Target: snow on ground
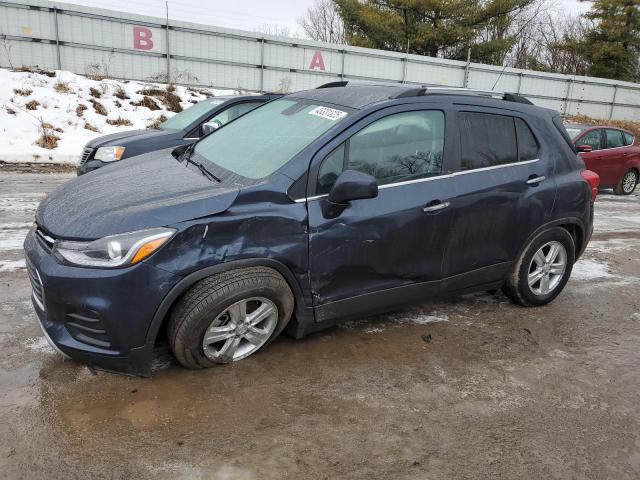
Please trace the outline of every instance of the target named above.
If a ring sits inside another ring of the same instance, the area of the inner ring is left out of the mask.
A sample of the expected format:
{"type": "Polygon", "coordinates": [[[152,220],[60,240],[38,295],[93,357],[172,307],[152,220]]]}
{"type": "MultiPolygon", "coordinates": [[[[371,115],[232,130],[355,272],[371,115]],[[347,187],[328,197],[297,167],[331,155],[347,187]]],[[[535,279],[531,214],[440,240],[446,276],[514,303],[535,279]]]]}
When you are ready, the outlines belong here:
{"type": "MultiPolygon", "coordinates": [[[[16,72],[6,69],[0,69],[0,137],[4,140],[0,144],[0,161],[13,162],[77,163],[83,146],[92,138],[125,130],[143,129],[162,115],[169,117],[175,114],[157,97],[151,97],[159,109],[153,111],[146,106],[132,105],[143,100],[144,95],[137,93],[145,89],[158,89],[166,92],[167,84],[107,79],[99,81],[65,71],[55,71],[55,76],[51,77],[41,73],[27,72],[16,72]],[[44,121],[52,127],[63,131],[51,131],[61,139],[53,150],[40,147],[35,143],[41,134],[41,126],[44,121]],[[128,119],[133,124],[129,126],[108,125],[107,120],[113,121],[119,118],[128,119]],[[97,101],[105,107],[107,116],[98,114],[90,100],[97,101]],[[96,127],[98,132],[90,131],[87,126],[96,127]],[[87,108],[78,112],[78,106],[87,108]]],[[[234,93],[230,90],[176,86],[173,93],[180,98],[180,106],[185,109],[206,97],[234,93]]]]}
{"type": "Polygon", "coordinates": [[[584,258],[577,261],[574,265],[572,272],[571,278],[578,280],[590,280],[611,277],[612,275],[609,271],[609,267],[606,263],[584,258]]]}

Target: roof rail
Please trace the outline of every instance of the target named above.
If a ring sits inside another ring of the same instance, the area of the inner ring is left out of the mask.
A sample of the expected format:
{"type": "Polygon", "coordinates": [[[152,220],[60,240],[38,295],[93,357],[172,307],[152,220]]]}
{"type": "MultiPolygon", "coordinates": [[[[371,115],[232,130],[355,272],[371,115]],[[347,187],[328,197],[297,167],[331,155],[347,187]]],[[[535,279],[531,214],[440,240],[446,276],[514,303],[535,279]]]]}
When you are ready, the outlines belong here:
{"type": "Polygon", "coordinates": [[[397,98],[420,96],[431,94],[456,95],[473,95],[501,99],[507,101],[525,104],[533,105],[533,103],[523,96],[515,93],[504,92],[498,92],[491,90],[474,89],[459,87],[433,86],[429,86],[407,83],[377,82],[373,81],[335,81],[318,86],[317,89],[353,86],[389,86],[404,87],[408,89],[398,94],[397,98]]]}

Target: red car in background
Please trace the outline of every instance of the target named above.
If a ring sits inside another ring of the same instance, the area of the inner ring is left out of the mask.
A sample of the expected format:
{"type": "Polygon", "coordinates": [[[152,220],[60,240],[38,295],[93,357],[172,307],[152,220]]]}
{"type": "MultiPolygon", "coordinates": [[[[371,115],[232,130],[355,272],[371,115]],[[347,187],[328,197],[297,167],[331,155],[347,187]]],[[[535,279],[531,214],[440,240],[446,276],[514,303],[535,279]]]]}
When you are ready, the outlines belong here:
{"type": "Polygon", "coordinates": [[[628,195],[634,192],[640,176],[640,144],[632,133],[616,127],[567,124],[565,126],[587,168],[597,173],[600,177],[600,187],[605,188],[613,188],[615,193],[621,195],[628,195]]]}

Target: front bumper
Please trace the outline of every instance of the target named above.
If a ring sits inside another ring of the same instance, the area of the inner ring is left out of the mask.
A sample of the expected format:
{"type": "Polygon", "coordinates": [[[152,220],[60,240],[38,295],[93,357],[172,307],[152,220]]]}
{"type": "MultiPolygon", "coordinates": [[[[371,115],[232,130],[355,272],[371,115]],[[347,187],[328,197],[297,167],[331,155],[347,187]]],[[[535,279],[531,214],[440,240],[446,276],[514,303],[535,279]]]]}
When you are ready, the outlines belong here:
{"type": "Polygon", "coordinates": [[[41,326],[47,338],[58,351],[76,360],[109,370],[140,375],[149,375],[155,338],[149,338],[149,327],[161,302],[180,277],[154,266],[147,261],[133,267],[121,269],[101,269],[73,267],[59,263],[51,252],[49,246],[32,231],[27,236],[24,245],[27,267],[33,290],[32,300],[41,326]]]}
{"type": "Polygon", "coordinates": [[[78,166],[76,172],[78,176],[85,174],[103,167],[116,162],[105,162],[98,160],[92,159],[86,161],[78,166]]]}

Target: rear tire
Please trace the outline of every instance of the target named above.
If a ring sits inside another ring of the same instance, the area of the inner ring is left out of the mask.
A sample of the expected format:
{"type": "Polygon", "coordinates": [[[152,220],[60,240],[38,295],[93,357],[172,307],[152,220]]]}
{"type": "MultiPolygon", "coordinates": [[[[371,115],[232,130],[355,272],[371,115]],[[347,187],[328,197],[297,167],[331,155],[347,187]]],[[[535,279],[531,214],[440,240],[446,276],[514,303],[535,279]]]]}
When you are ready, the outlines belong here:
{"type": "Polygon", "coordinates": [[[528,244],[517,260],[503,288],[503,292],[514,302],[526,307],[546,305],[556,298],[564,288],[570,276],[575,258],[575,245],[572,237],[567,230],[560,227],[554,227],[539,234],[528,244]]]}
{"type": "Polygon", "coordinates": [[[618,195],[629,195],[633,193],[638,183],[638,172],[632,169],[626,172],[615,187],[613,192],[618,195]]]}
{"type": "Polygon", "coordinates": [[[207,368],[217,364],[228,363],[242,359],[262,349],[280,334],[290,320],[294,305],[294,297],[285,279],[275,270],[265,267],[251,267],[221,273],[203,279],[186,292],[173,308],[169,318],[167,332],[170,346],[176,358],[181,365],[189,369],[207,368]]]}

